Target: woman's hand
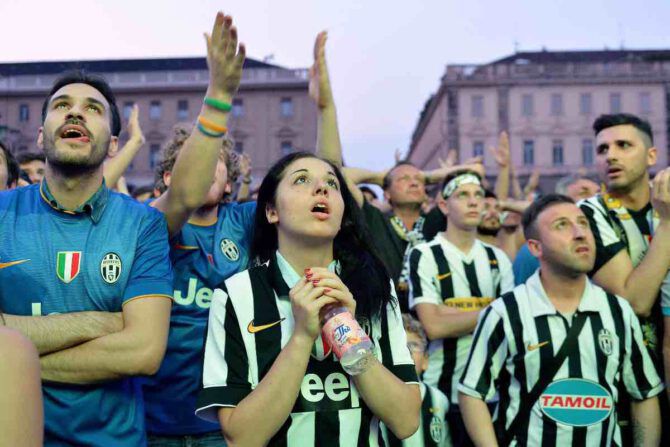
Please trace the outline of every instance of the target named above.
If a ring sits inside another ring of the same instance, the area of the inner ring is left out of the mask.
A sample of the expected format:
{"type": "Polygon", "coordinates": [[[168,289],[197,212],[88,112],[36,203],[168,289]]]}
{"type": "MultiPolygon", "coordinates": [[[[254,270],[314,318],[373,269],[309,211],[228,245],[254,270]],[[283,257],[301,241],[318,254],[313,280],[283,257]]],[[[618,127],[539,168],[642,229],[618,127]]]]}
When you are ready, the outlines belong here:
{"type": "Polygon", "coordinates": [[[320,286],[316,287],[310,279],[303,277],[289,292],[295,323],[294,335],[305,336],[314,341],[319,335],[321,330],[320,313],[322,308],[329,304],[337,303],[337,299],[324,295],[325,288],[320,286]]]}
{"type": "Polygon", "coordinates": [[[337,275],[325,268],[315,268],[317,267],[309,269],[306,273],[307,280],[311,281],[313,286],[320,288],[324,288],[324,296],[334,298],[341,305],[347,308],[355,318],[356,312],[356,302],[347,287],[337,275]]]}

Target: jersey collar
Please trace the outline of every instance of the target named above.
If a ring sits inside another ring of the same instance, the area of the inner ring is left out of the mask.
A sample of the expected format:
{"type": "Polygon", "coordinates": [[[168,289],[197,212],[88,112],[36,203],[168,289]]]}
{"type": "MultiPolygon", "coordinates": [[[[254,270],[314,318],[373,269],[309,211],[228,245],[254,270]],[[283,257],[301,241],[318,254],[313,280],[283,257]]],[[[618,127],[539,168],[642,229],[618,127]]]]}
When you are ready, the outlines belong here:
{"type": "MultiPolygon", "coordinates": [[[[277,266],[282,277],[289,289],[293,288],[302,278],[293,268],[288,262],[281,254],[277,249],[276,254],[277,266]]],[[[328,271],[339,273],[341,271],[339,261],[333,260],[328,266],[328,271]]]]}
{"type": "MultiPolygon", "coordinates": [[[[526,281],[527,292],[531,302],[531,312],[534,317],[557,314],[558,312],[547,296],[540,279],[540,268],[526,281]]],[[[596,292],[590,280],[587,278],[583,294],[577,309],[578,312],[599,312],[600,308],[597,298],[596,292]]]]}
{"type": "Polygon", "coordinates": [[[86,214],[92,219],[94,223],[98,223],[102,215],[109,196],[109,191],[103,178],[102,183],[98,190],[84,203],[74,210],[68,210],[64,207],[60,205],[50,191],[47,182],[43,179],[40,184],[40,196],[46,203],[54,209],[60,212],[71,215],[86,214]]]}

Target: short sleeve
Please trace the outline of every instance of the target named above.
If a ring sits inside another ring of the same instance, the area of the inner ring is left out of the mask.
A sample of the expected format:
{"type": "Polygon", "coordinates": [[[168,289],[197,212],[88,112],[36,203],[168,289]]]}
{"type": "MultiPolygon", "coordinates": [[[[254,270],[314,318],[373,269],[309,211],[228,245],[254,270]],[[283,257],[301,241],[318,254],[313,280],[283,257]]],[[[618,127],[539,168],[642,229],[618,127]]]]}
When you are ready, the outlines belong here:
{"type": "Polygon", "coordinates": [[[539,267],[539,261],[531,253],[526,242],[520,249],[515,257],[513,264],[514,281],[516,285],[523,284],[536,272],[539,267]]]}
{"type": "Polygon", "coordinates": [[[662,312],[665,317],[670,317],[670,272],[668,272],[662,283],[661,288],[661,306],[662,312]]]}
{"type": "Polygon", "coordinates": [[[418,383],[418,379],[416,373],[413,360],[410,352],[407,346],[407,339],[403,324],[401,315],[394,289],[392,283],[393,302],[389,302],[381,319],[381,333],[375,353],[385,367],[397,377],[404,382],[409,383],[418,383]]]}
{"type": "Polygon", "coordinates": [[[628,304],[622,299],[618,299],[624,311],[624,315],[627,320],[625,347],[622,376],[625,387],[629,395],[636,400],[644,400],[658,395],[664,388],[663,383],[657,372],[653,362],[644,343],[642,332],[639,321],[628,304]]]}
{"type": "Polygon", "coordinates": [[[173,289],[172,285],[173,275],[172,266],[169,256],[168,231],[164,216],[158,211],[151,209],[139,233],[137,247],[128,282],[125,288],[123,296],[123,304],[135,298],[146,296],[166,296],[172,298],[173,289]]]}
{"type": "Polygon", "coordinates": [[[626,248],[624,243],[616,232],[606,215],[585,202],[581,202],[580,207],[588,219],[596,244],[596,259],[595,264],[590,274],[591,275],[596,273],[619,252],[626,248]]]}
{"type": "Polygon", "coordinates": [[[248,360],[238,321],[231,301],[224,290],[216,289],[213,294],[211,304],[205,345],[202,382],[203,387],[198,397],[196,408],[196,415],[203,419],[218,423],[218,408],[223,407],[233,407],[239,404],[252,390],[248,372],[248,360]]]}
{"type": "Polygon", "coordinates": [[[459,391],[470,396],[485,400],[492,396],[495,391],[494,384],[504,364],[508,350],[504,327],[504,320],[492,305],[485,309],[480,316],[473,338],[466,366],[458,387],[459,391]]]}
{"type": "Polygon", "coordinates": [[[410,251],[408,258],[409,284],[409,308],[413,310],[416,305],[424,303],[433,304],[441,304],[442,300],[440,292],[436,286],[436,281],[438,274],[436,263],[432,260],[432,256],[416,247],[410,251]]]}

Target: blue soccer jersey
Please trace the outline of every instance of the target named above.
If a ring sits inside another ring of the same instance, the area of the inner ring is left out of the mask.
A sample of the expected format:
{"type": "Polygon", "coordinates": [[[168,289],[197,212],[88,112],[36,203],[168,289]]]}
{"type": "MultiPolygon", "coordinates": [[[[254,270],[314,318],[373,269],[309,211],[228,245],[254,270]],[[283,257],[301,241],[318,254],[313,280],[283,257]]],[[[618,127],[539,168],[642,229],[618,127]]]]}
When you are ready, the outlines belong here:
{"type": "Polygon", "coordinates": [[[174,270],[174,304],[172,310],[170,331],[167,350],[161,367],[157,374],[146,379],[144,394],[147,419],[147,432],[156,435],[193,435],[220,430],[220,425],[205,421],[195,416],[196,400],[201,387],[202,371],[202,352],[213,290],[226,279],[234,274],[247,268],[256,207],[255,201],[243,204],[228,204],[220,206],[216,223],[210,226],[184,225],[180,233],[171,240],[171,258],[174,270]]]}
{"type": "MultiPolygon", "coordinates": [[[[120,194],[112,192],[103,185],[82,207],[74,212],[66,212],[61,209],[44,183],[0,193],[0,308],[7,314],[34,316],[85,311],[120,312],[127,301],[147,295],[171,296],[172,271],[169,256],[166,222],[161,213],[120,194]]],[[[140,446],[147,443],[139,379],[128,378],[88,386],[47,383],[43,385],[45,416],[45,446],[91,445],[100,446],[140,446]]]]}

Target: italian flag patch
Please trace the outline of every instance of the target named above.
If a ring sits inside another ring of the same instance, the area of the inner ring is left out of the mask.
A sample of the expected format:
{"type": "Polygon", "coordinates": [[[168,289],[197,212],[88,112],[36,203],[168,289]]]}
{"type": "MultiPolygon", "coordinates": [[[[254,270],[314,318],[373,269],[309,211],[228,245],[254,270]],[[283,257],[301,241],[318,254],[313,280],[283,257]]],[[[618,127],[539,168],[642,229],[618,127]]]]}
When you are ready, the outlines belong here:
{"type": "Polygon", "coordinates": [[[57,264],[56,266],[58,278],[66,284],[71,282],[80,272],[81,256],[81,251],[62,251],[57,253],[57,264]]]}

